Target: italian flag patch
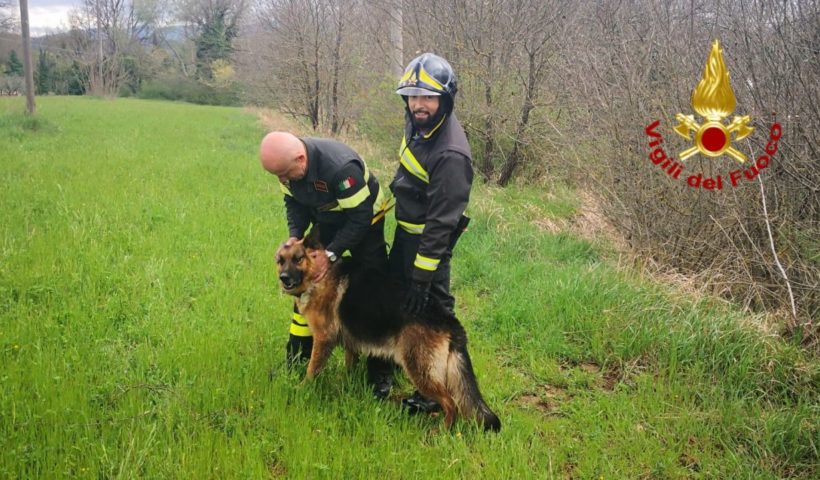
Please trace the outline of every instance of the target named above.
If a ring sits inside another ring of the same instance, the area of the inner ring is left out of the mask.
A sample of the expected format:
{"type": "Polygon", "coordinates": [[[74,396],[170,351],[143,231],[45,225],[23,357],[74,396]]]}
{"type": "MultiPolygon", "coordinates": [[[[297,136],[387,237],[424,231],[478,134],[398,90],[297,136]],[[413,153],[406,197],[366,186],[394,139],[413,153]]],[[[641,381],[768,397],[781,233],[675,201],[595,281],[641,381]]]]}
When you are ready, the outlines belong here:
{"type": "Polygon", "coordinates": [[[339,191],[343,191],[348,189],[354,186],[356,182],[353,178],[353,177],[349,177],[339,183],[338,186],[339,191]]]}

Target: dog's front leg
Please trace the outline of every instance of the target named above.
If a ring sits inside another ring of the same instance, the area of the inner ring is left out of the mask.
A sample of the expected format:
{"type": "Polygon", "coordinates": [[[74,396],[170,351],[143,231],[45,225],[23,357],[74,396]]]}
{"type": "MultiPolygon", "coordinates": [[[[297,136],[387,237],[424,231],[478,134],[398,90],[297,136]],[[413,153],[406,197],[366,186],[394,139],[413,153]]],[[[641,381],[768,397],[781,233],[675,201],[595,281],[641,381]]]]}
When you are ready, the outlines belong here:
{"type": "Polygon", "coordinates": [[[333,349],[338,344],[338,340],[335,335],[330,335],[326,332],[319,329],[314,330],[313,345],[310,360],[308,364],[306,375],[307,379],[313,379],[324,369],[333,349]]]}

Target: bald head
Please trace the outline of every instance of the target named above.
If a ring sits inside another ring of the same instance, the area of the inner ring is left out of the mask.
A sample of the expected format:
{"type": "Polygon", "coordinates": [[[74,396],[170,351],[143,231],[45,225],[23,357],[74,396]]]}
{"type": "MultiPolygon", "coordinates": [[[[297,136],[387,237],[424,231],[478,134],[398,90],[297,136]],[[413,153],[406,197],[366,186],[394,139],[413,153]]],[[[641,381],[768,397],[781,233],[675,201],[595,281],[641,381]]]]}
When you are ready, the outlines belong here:
{"type": "Polygon", "coordinates": [[[307,154],[303,142],[295,136],[287,132],[271,132],[264,137],[260,146],[260,161],[263,167],[272,174],[277,176],[282,183],[303,178],[307,169],[307,154]]]}

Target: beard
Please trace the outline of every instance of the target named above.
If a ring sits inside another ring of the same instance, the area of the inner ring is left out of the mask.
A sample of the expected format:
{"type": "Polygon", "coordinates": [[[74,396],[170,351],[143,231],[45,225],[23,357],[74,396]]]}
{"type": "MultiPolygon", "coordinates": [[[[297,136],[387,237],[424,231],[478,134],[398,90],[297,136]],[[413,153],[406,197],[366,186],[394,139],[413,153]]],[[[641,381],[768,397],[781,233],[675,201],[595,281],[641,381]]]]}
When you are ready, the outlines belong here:
{"type": "Polygon", "coordinates": [[[439,119],[436,114],[438,112],[430,112],[426,110],[421,109],[413,112],[412,118],[414,124],[416,128],[423,129],[428,129],[432,128],[439,119]],[[424,113],[427,115],[423,115],[420,119],[416,114],[418,113],[424,113]]]}

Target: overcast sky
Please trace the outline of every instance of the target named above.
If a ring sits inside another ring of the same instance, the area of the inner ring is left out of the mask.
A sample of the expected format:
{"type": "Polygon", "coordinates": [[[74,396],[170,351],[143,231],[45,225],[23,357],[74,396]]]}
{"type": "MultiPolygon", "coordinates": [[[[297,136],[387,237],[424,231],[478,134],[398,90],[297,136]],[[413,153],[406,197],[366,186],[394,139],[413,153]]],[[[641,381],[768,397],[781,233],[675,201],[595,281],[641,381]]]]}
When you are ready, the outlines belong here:
{"type": "Polygon", "coordinates": [[[68,26],[68,12],[80,4],[82,0],[29,0],[29,23],[32,36],[36,36],[59,30],[67,30],[68,26]]]}

